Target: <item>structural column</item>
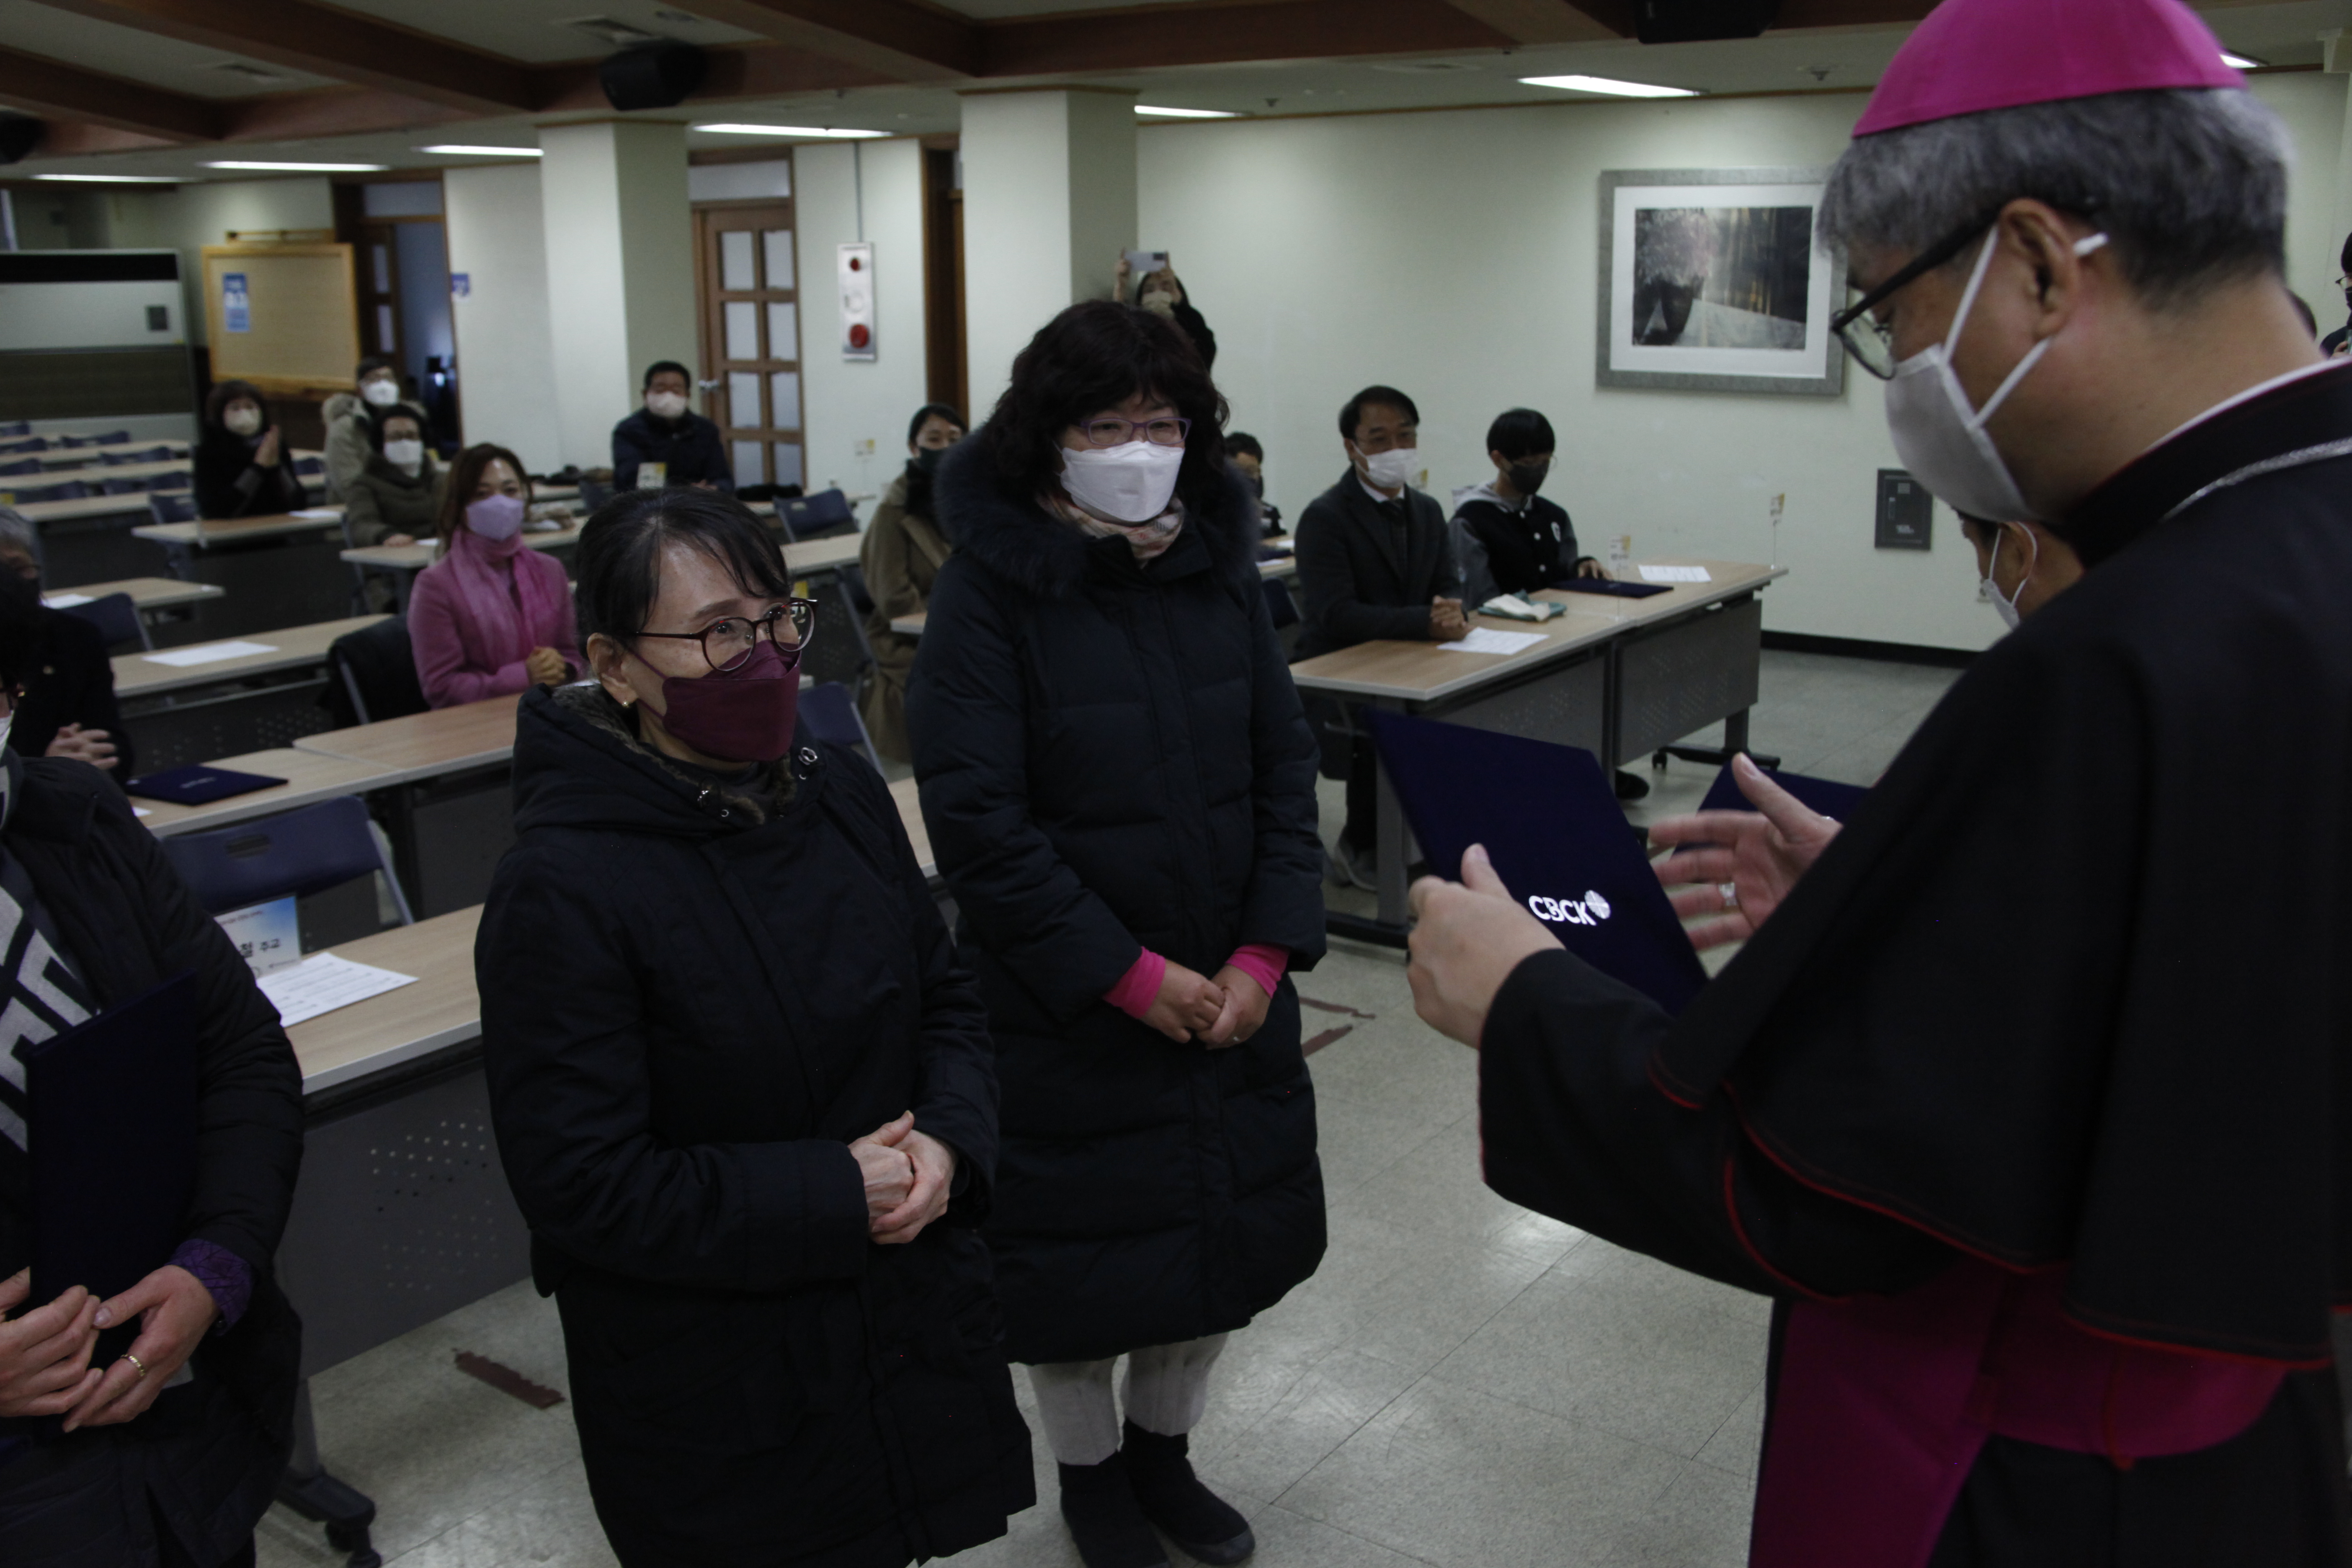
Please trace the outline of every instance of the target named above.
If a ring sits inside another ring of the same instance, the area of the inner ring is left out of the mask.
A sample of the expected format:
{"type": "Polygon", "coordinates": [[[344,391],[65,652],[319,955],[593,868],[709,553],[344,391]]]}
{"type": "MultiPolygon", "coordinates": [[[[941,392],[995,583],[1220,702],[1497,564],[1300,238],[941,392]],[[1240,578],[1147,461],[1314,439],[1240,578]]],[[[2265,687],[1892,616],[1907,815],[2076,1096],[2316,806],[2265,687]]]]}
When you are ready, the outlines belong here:
{"type": "Polygon", "coordinates": [[[961,119],[966,322],[969,384],[975,413],[992,405],[1008,380],[1013,359],[1044,322],[1076,300],[1108,297],[1119,250],[1137,242],[1137,164],[1133,93],[1090,89],[975,93],[963,98],[961,119]]]}
{"type": "Polygon", "coordinates": [[[541,195],[546,254],[554,397],[563,460],[586,468],[609,465],[611,427],[637,405],[643,369],[658,359],[696,365],[697,328],[692,226],[683,123],[636,121],[541,126],[541,195]]]}

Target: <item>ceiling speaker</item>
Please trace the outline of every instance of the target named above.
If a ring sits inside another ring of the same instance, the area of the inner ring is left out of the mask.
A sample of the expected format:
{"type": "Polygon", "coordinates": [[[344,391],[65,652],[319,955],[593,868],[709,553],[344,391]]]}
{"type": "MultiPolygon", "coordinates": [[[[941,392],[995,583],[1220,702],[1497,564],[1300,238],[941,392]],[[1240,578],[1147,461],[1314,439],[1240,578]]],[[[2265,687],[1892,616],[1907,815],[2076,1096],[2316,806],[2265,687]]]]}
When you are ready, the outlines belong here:
{"type": "Polygon", "coordinates": [[[709,62],[704,50],[691,43],[667,40],[626,49],[605,58],[599,67],[599,80],[606,98],[616,110],[630,110],[667,108],[679,104],[703,82],[709,62]]]}
{"type": "Polygon", "coordinates": [[[1639,0],[1638,38],[1643,44],[1675,43],[1757,37],[1775,21],[1780,0],[1639,0]]]}
{"type": "Polygon", "coordinates": [[[14,164],[28,155],[38,143],[46,129],[45,122],[37,118],[16,115],[0,115],[0,164],[14,164]]]}

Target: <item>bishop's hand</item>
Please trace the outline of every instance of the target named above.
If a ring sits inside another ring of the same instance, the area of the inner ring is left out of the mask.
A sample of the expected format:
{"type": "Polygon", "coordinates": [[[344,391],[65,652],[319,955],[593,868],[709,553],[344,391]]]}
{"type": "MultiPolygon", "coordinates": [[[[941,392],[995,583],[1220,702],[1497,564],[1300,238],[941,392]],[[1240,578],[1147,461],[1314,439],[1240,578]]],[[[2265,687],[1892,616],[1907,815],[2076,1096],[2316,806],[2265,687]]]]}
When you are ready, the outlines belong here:
{"type": "Polygon", "coordinates": [[[1678,916],[1697,922],[1687,928],[1693,945],[1701,951],[1747,939],[1768,919],[1842,828],[1837,820],[1811,811],[1743,753],[1733,759],[1734,780],[1759,812],[1703,812],[1662,819],[1649,828],[1653,845],[1691,847],[1654,862],[1678,916]]]}
{"type": "Polygon", "coordinates": [[[1482,846],[1473,846],[1464,854],[1461,885],[1424,877],[1410,889],[1416,925],[1409,942],[1411,960],[1408,974],[1418,1015],[1433,1028],[1474,1048],[1479,1045],[1487,1013],[1503,983],[1526,957],[1562,946],[1548,929],[1514,897],[1495,870],[1482,846]]]}

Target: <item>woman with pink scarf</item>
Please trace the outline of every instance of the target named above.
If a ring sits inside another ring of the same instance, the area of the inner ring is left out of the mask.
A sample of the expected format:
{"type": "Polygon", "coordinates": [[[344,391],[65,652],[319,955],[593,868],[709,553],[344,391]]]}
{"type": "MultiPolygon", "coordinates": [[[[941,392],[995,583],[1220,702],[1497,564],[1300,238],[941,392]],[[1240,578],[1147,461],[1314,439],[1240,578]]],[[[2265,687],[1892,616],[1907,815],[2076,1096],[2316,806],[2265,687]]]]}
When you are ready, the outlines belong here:
{"type": "Polygon", "coordinates": [[[522,464],[510,450],[481,444],[464,451],[454,467],[439,520],[442,555],[418,576],[407,616],[415,660],[425,696],[435,710],[522,691],[527,686],[561,684],[582,668],[569,585],[560,563],[524,546],[520,535],[530,492],[522,464]]]}

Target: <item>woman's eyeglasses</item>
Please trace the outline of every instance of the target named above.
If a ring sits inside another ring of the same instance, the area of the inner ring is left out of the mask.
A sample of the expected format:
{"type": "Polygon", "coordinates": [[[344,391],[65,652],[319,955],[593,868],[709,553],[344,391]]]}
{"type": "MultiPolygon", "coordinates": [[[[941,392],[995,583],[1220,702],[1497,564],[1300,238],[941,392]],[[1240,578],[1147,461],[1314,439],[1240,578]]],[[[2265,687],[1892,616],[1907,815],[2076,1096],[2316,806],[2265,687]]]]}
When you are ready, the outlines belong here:
{"type": "Polygon", "coordinates": [[[751,658],[762,636],[781,648],[788,660],[795,662],[813,635],[816,603],[794,597],[756,618],[726,617],[696,633],[639,632],[639,637],[698,642],[712,670],[723,673],[740,668],[751,658]],[[793,633],[788,644],[781,632],[788,623],[793,633]]]}
{"type": "Polygon", "coordinates": [[[1121,418],[1108,417],[1087,422],[1080,427],[1092,446],[1097,447],[1111,447],[1139,439],[1161,446],[1181,447],[1188,441],[1191,420],[1183,418],[1159,419],[1139,424],[1121,418]]]}

